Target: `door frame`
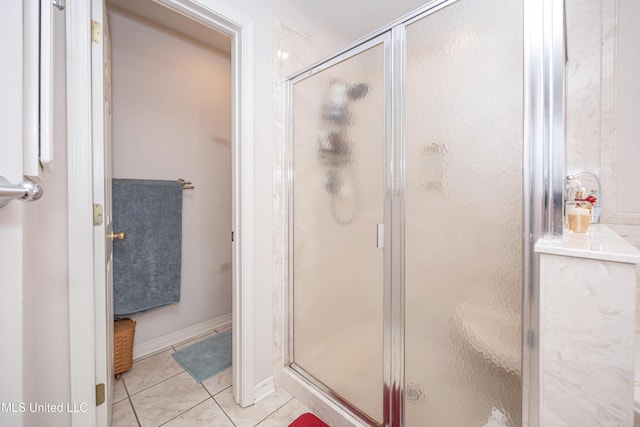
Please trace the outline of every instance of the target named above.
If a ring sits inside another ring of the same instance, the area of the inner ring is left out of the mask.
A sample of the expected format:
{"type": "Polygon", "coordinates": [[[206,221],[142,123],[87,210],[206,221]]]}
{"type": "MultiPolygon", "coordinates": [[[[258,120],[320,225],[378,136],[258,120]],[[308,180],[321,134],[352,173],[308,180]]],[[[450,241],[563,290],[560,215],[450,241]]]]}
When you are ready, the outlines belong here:
{"type": "MultiPolygon", "coordinates": [[[[376,426],[378,421],[359,409],[344,396],[339,395],[316,378],[302,366],[296,364],[294,356],[294,304],[293,300],[294,290],[294,236],[293,151],[294,85],[358,56],[371,49],[381,47],[383,54],[383,103],[384,128],[382,148],[382,163],[380,170],[383,176],[383,185],[378,189],[383,195],[382,214],[385,243],[378,250],[383,249],[381,260],[383,269],[382,280],[382,312],[383,326],[380,332],[382,336],[383,350],[382,376],[384,389],[382,425],[386,426],[391,424],[390,402],[385,398],[398,392],[398,385],[402,378],[396,378],[401,371],[391,369],[391,356],[397,357],[394,363],[401,361],[402,348],[397,348],[400,335],[397,328],[392,327],[393,317],[398,309],[391,303],[401,300],[392,298],[391,273],[400,270],[392,266],[392,257],[397,254],[388,242],[394,241],[388,236],[395,235],[397,225],[392,222],[391,210],[393,201],[391,196],[392,190],[396,185],[391,161],[397,155],[396,150],[400,147],[392,130],[392,122],[398,120],[397,111],[391,103],[398,100],[393,96],[392,85],[398,83],[398,75],[394,69],[399,56],[393,57],[392,45],[393,41],[392,30],[388,30],[366,40],[319,63],[303,72],[298,72],[285,78],[286,92],[286,142],[285,149],[287,161],[290,169],[287,182],[287,201],[288,277],[287,288],[288,304],[285,320],[287,335],[285,342],[285,370],[292,372],[333,400],[340,407],[356,415],[362,425],[376,426]]],[[[400,261],[394,257],[393,261],[400,261]]]]}
{"type": "MultiPolygon", "coordinates": [[[[95,308],[93,241],[93,172],[91,70],[91,2],[66,2],[66,31],[68,182],[68,239],[70,366],[70,401],[87,409],[72,414],[72,426],[91,426],[96,424],[95,377],[96,340],[94,329],[96,323],[95,308]]],[[[232,226],[235,236],[232,246],[233,271],[232,278],[233,378],[233,399],[244,408],[254,403],[254,214],[254,170],[253,166],[254,124],[254,70],[253,21],[233,8],[217,0],[153,0],[159,4],[211,28],[232,37],[232,226]]]]}

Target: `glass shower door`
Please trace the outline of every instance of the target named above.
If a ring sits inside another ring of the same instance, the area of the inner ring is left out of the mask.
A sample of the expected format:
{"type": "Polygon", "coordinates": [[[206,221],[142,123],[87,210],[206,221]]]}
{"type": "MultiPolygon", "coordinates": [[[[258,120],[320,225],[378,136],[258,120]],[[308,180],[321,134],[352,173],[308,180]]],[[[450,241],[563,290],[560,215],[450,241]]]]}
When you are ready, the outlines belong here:
{"type": "Polygon", "coordinates": [[[377,424],[384,423],[383,398],[384,375],[383,356],[384,276],[381,226],[385,220],[385,132],[386,103],[385,66],[386,45],[384,36],[368,43],[356,50],[293,80],[291,94],[293,106],[292,135],[292,250],[292,367],[354,409],[377,424]]]}
{"type": "Polygon", "coordinates": [[[487,0],[460,0],[406,26],[405,162],[405,425],[409,427],[436,426],[521,426],[521,303],[523,283],[523,14],[521,1],[487,0]]]}

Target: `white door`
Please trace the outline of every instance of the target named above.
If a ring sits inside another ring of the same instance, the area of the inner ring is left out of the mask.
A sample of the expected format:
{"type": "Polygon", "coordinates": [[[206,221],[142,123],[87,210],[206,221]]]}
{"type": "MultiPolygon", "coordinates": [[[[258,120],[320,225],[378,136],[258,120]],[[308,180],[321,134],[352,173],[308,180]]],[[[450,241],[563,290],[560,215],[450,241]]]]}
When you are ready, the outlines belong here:
{"type": "Polygon", "coordinates": [[[105,384],[105,400],[96,410],[96,427],[106,427],[110,426],[114,384],[113,359],[113,282],[112,259],[113,239],[111,195],[112,163],[112,148],[111,83],[111,52],[106,9],[104,0],[92,0],[92,50],[91,54],[92,90],[93,174],[93,184],[94,204],[98,209],[102,208],[102,223],[94,227],[95,295],[95,314],[96,384],[105,384]]]}

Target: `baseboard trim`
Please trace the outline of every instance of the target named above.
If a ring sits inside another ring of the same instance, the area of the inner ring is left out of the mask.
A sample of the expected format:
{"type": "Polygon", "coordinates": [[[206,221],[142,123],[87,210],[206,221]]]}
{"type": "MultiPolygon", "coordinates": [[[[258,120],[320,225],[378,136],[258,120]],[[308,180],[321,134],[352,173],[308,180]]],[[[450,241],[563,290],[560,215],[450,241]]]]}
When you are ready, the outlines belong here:
{"type": "Polygon", "coordinates": [[[266,379],[255,385],[254,392],[254,396],[255,404],[267,397],[275,391],[275,384],[274,377],[272,376],[266,379]]]}
{"type": "Polygon", "coordinates": [[[174,344],[191,339],[209,332],[214,329],[225,325],[231,322],[232,318],[232,314],[228,313],[170,333],[138,344],[134,343],[133,354],[133,359],[135,360],[166,349],[174,344]]]}

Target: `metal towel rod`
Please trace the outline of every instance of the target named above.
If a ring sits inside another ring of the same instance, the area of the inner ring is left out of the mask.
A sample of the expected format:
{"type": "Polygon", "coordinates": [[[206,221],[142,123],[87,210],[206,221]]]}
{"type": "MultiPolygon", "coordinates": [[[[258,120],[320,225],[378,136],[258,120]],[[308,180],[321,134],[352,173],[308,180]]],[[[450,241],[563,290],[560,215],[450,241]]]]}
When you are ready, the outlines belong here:
{"type": "Polygon", "coordinates": [[[181,185],[183,190],[195,189],[195,186],[190,181],[186,181],[183,179],[179,179],[177,180],[181,185]]]}
{"type": "Polygon", "coordinates": [[[33,201],[37,200],[43,195],[43,188],[38,184],[27,181],[17,185],[11,184],[8,180],[1,176],[0,177],[0,208],[5,207],[11,200],[33,201]]]}

